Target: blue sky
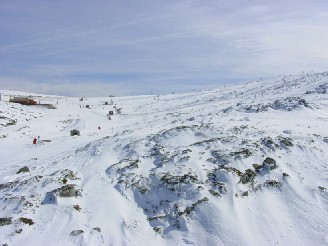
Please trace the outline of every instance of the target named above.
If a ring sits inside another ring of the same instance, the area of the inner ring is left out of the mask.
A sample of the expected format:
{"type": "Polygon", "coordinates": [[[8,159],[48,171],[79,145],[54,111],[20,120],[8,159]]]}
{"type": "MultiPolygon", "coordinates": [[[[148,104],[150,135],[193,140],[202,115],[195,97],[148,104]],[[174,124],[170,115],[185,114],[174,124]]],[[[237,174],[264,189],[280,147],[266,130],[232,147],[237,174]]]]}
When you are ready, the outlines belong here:
{"type": "Polygon", "coordinates": [[[78,0],[0,0],[0,89],[5,89],[72,96],[90,96],[123,95],[178,92],[214,88],[219,85],[273,77],[280,74],[299,73],[303,71],[328,71],[328,1],[324,0],[290,0],[286,1],[202,0],[183,1],[175,0],[127,1],[101,0],[86,1],[78,0]]]}

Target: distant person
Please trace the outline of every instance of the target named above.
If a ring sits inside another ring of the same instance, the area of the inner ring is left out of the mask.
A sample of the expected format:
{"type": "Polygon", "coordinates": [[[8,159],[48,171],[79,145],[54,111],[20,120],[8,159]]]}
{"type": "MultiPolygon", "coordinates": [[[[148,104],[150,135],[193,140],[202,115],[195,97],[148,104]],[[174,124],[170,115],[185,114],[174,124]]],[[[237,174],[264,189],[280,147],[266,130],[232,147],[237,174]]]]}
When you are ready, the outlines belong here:
{"type": "Polygon", "coordinates": [[[34,137],[33,142],[34,145],[37,144],[37,138],[35,138],[34,137]]]}
{"type": "Polygon", "coordinates": [[[98,130],[101,130],[101,127],[99,125],[98,130]]]}

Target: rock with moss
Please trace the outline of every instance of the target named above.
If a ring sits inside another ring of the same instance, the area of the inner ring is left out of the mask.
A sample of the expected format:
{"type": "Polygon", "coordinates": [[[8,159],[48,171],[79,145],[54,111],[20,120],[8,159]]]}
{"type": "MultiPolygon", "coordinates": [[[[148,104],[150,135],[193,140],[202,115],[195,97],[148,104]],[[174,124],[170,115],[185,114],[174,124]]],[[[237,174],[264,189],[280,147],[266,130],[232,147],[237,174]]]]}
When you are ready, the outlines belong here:
{"type": "Polygon", "coordinates": [[[245,184],[253,182],[256,176],[256,172],[251,169],[247,169],[240,179],[239,183],[240,181],[243,184],[245,184]]]}
{"type": "Polygon", "coordinates": [[[28,167],[27,166],[23,166],[25,167],[20,168],[16,174],[28,172],[30,171],[28,167]]]}
{"type": "Polygon", "coordinates": [[[19,220],[24,223],[30,225],[30,226],[34,224],[33,220],[28,218],[21,217],[19,220]]]}
{"type": "Polygon", "coordinates": [[[263,162],[263,167],[264,167],[270,170],[273,170],[277,168],[277,166],[276,162],[273,158],[267,157],[263,162]]]}

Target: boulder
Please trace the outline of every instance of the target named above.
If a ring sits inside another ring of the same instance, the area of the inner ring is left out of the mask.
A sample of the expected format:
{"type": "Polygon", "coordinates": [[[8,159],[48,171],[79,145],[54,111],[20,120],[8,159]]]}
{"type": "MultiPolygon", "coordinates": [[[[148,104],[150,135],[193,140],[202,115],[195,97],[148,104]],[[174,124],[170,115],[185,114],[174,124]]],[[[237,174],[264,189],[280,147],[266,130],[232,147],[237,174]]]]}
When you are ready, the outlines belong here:
{"type": "Polygon", "coordinates": [[[269,170],[273,170],[277,168],[277,166],[276,162],[273,158],[267,157],[263,162],[263,167],[265,167],[269,169],[269,170]]]}
{"type": "Polygon", "coordinates": [[[27,166],[23,166],[25,167],[20,168],[18,172],[16,174],[27,172],[29,172],[30,171],[28,167],[27,166]]]}
{"type": "Polygon", "coordinates": [[[85,232],[82,230],[73,230],[70,234],[70,236],[77,236],[82,234],[85,232]]]}
{"type": "Polygon", "coordinates": [[[10,217],[3,217],[5,218],[0,218],[0,226],[8,225],[12,224],[12,218],[10,217]]]}
{"type": "Polygon", "coordinates": [[[243,184],[249,183],[254,181],[256,174],[256,172],[255,171],[251,169],[247,169],[240,179],[239,183],[240,181],[243,184]]]}

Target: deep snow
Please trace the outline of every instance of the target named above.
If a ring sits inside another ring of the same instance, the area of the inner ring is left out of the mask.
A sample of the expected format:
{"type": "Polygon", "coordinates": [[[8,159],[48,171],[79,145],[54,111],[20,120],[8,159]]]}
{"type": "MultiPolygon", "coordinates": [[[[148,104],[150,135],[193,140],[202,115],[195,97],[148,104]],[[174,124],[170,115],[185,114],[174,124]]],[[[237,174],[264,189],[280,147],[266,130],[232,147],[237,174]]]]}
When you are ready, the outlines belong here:
{"type": "MultiPolygon", "coordinates": [[[[328,130],[328,98],[327,93],[328,73],[319,73],[280,77],[276,79],[221,87],[215,90],[172,95],[102,98],[89,98],[82,102],[75,98],[40,95],[39,99],[44,103],[53,104],[58,109],[49,109],[39,106],[26,106],[1,101],[0,108],[0,209],[0,242],[10,245],[226,245],[328,245],[328,239],[328,130]],[[75,184],[76,196],[60,197],[58,189],[68,184],[75,184]],[[123,108],[123,114],[115,114],[109,121],[107,115],[114,105],[103,105],[112,99],[117,107],[123,108]],[[276,165],[262,164],[267,157],[274,159],[276,165]],[[80,130],[81,136],[69,136],[72,129],[80,130]],[[39,136],[42,141],[36,145],[32,145],[33,138],[39,136]],[[16,173],[24,166],[29,167],[29,172],[16,173]],[[21,218],[31,219],[35,224],[25,224],[21,218]],[[4,223],[6,217],[11,223],[4,223]]],[[[2,94],[21,94],[3,90],[2,94]]]]}

